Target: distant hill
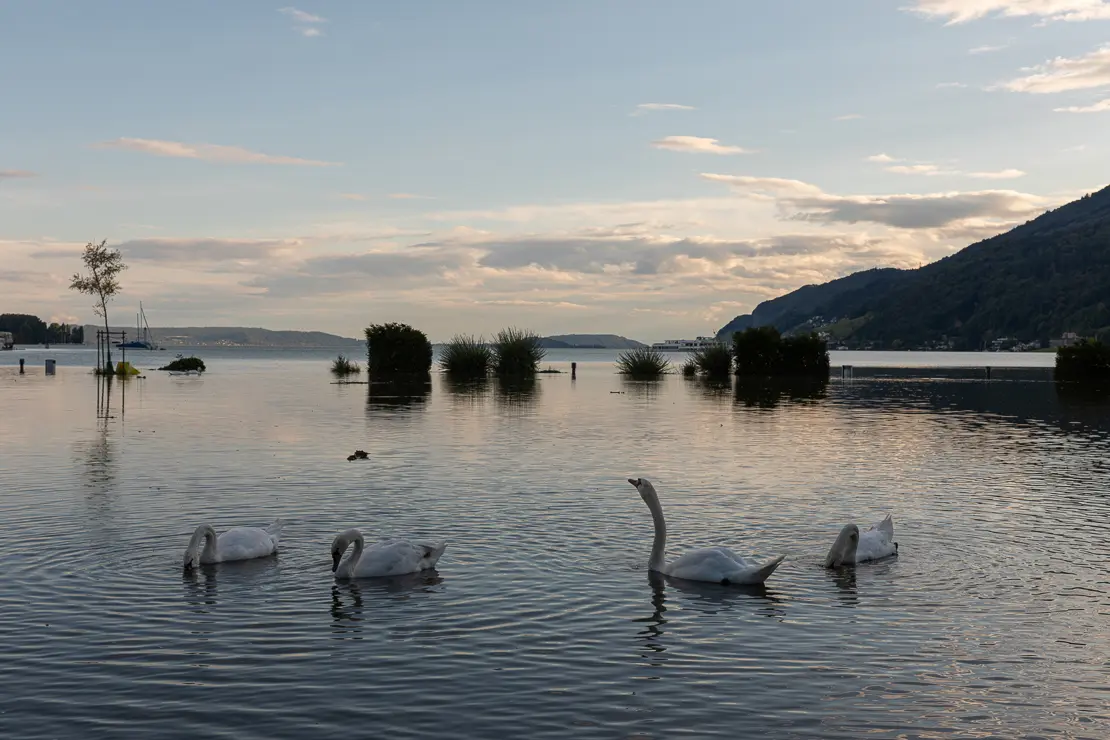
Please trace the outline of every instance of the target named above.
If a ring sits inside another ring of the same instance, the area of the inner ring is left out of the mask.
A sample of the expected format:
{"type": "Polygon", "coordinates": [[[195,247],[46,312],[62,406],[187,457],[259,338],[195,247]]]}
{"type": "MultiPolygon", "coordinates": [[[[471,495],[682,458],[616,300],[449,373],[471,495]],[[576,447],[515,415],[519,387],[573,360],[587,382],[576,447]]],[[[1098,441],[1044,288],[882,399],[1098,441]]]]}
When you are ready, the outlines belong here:
{"type": "MultiPolygon", "coordinates": [[[[364,340],[352,339],[317,331],[277,331],[259,328],[235,327],[151,327],[151,333],[156,344],[163,347],[196,346],[290,347],[295,348],[328,347],[344,348],[364,345],[364,340]]],[[[85,324],[85,335],[87,343],[94,343],[98,326],[85,324]]],[[[136,339],[136,327],[112,327],[113,331],[126,330],[128,340],[136,339]]]]}
{"type": "Polygon", "coordinates": [[[1004,234],[977,243],[943,259],[913,270],[871,269],[820,285],[811,285],[758,305],[752,314],[736,317],[717,333],[723,338],[749,326],[774,325],[782,332],[813,329],[827,331],[833,339],[853,347],[893,348],[938,347],[974,350],[1000,338],[1044,343],[1071,330],[1083,336],[1110,336],[1110,187],[1051,211],[1004,234]]]}
{"type": "Polygon", "coordinates": [[[541,339],[541,347],[553,349],[631,349],[647,346],[642,343],[621,336],[609,334],[570,334],[545,337],[541,339]]]}

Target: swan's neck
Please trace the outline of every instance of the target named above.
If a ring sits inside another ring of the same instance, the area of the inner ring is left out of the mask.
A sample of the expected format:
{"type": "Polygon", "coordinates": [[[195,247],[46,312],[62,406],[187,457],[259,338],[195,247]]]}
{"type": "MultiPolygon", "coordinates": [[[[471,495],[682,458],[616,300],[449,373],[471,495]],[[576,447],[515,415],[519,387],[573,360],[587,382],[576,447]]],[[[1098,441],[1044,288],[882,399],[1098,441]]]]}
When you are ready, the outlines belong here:
{"type": "Polygon", "coordinates": [[[202,555],[202,559],[215,559],[217,556],[217,536],[214,528],[209,525],[204,525],[203,530],[203,535],[205,539],[205,543],[202,555]]]}
{"type": "Polygon", "coordinates": [[[350,535],[349,542],[353,543],[353,552],[347,559],[343,565],[348,576],[353,576],[357,565],[363,553],[364,547],[364,539],[360,532],[355,532],[350,535]]]}
{"type": "Polygon", "coordinates": [[[217,550],[217,539],[215,531],[210,525],[202,524],[195,529],[186,552],[186,562],[203,561],[211,562],[216,558],[217,550]],[[203,540],[203,551],[201,546],[203,540]]]}
{"type": "Polygon", "coordinates": [[[666,542],[666,526],[662,508],[657,496],[651,495],[644,500],[652,515],[655,531],[653,545],[649,563],[649,569],[662,572],[665,564],[664,557],[666,542]]]}

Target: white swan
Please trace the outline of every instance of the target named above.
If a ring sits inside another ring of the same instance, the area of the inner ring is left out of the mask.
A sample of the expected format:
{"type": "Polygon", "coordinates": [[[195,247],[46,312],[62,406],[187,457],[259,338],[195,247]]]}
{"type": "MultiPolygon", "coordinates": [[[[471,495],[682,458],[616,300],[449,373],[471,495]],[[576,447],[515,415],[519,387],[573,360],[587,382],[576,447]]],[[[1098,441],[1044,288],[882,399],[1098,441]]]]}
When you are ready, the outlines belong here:
{"type": "Polygon", "coordinates": [[[664,561],[664,553],[666,542],[666,526],[661,505],[654,487],[650,481],[643,478],[634,479],[629,478],[628,482],[636,487],[651,512],[655,527],[655,535],[648,569],[677,578],[694,581],[703,581],[719,583],[723,585],[742,585],[761,584],[773,573],[786,556],[779,556],[762,563],[741,557],[725,547],[704,548],[691,551],[669,562],[664,561]]]}
{"type": "Polygon", "coordinates": [[[433,568],[447,547],[446,542],[428,543],[399,540],[386,540],[365,548],[364,537],[358,529],[352,528],[336,535],[331,546],[332,568],[335,578],[343,579],[393,576],[417,572],[433,568]],[[344,552],[352,542],[354,546],[353,555],[341,562],[344,552]]]}
{"type": "Polygon", "coordinates": [[[233,527],[218,535],[210,524],[200,524],[194,532],[185,553],[183,566],[186,570],[196,568],[201,564],[208,564],[265,557],[277,551],[278,543],[284,523],[283,519],[278,519],[266,528],[256,527],[233,527]]]}
{"type": "Polygon", "coordinates": [[[882,521],[875,524],[867,530],[861,533],[855,524],[846,525],[841,531],[826,557],[824,564],[826,568],[834,568],[872,560],[876,560],[898,554],[898,545],[894,540],[894,528],[891,515],[888,514],[882,521]]]}

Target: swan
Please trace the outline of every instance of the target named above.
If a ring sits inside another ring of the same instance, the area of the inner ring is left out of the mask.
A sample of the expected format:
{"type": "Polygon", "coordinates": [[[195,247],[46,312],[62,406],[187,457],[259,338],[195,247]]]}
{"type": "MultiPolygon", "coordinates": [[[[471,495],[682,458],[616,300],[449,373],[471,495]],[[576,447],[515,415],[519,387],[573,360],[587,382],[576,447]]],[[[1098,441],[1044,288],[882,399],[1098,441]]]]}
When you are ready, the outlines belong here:
{"type": "Polygon", "coordinates": [[[724,585],[744,585],[761,584],[771,575],[786,556],[778,556],[762,563],[741,557],[725,547],[703,548],[691,551],[669,562],[664,559],[666,540],[666,526],[662,509],[656,490],[649,480],[642,478],[632,479],[627,481],[636,488],[651,512],[655,527],[655,535],[648,569],[673,577],[693,581],[715,582],[724,585]]]}
{"type": "Polygon", "coordinates": [[[266,528],[256,527],[232,527],[218,536],[210,524],[200,524],[194,532],[185,553],[183,566],[187,570],[196,568],[201,564],[208,564],[264,557],[276,553],[281,532],[285,522],[279,518],[266,528]]]}
{"type": "Polygon", "coordinates": [[[841,531],[825,559],[824,564],[825,568],[835,568],[862,562],[880,559],[898,554],[898,545],[894,540],[894,528],[891,515],[888,514],[884,519],[861,533],[855,524],[847,524],[841,531]]]}
{"type": "Polygon", "coordinates": [[[363,535],[356,527],[336,534],[331,546],[332,568],[335,578],[342,579],[393,576],[418,572],[433,568],[447,547],[446,542],[428,543],[403,540],[386,540],[365,548],[363,535]],[[341,562],[342,557],[351,543],[355,545],[352,555],[341,562]]]}

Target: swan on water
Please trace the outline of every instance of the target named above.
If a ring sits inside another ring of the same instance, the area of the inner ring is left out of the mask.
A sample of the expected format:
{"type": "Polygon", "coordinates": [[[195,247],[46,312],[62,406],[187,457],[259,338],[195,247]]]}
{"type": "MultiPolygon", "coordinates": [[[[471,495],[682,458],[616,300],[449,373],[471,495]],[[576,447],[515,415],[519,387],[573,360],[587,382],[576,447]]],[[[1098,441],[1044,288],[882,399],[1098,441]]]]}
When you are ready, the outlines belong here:
{"type": "Polygon", "coordinates": [[[331,545],[332,567],[335,578],[342,579],[393,576],[418,572],[433,568],[447,547],[446,542],[428,543],[403,540],[386,540],[366,547],[362,533],[355,527],[336,535],[331,545]],[[345,560],[341,559],[351,543],[355,545],[352,554],[345,560]]]}
{"type": "Polygon", "coordinates": [[[826,557],[824,564],[826,568],[834,568],[857,563],[885,558],[898,553],[898,545],[894,540],[894,528],[891,515],[889,515],[862,533],[855,524],[847,524],[841,531],[826,557]]]}
{"type": "Polygon", "coordinates": [[[725,585],[744,585],[761,584],[771,575],[786,556],[778,556],[763,563],[741,557],[725,547],[701,548],[687,553],[669,562],[664,559],[666,540],[666,526],[662,509],[656,490],[649,480],[642,478],[628,478],[628,482],[636,488],[651,512],[655,527],[655,534],[649,565],[650,570],[684,580],[713,582],[725,585]]]}
{"type": "Polygon", "coordinates": [[[200,524],[194,532],[185,553],[183,566],[186,570],[196,568],[200,565],[265,557],[276,552],[281,532],[285,522],[279,518],[266,528],[256,527],[233,527],[218,535],[210,524],[200,524]]]}

